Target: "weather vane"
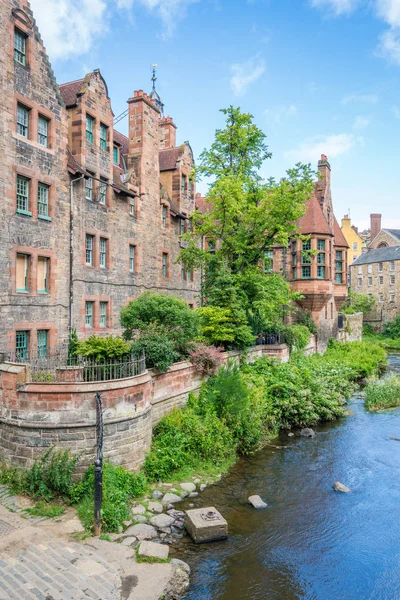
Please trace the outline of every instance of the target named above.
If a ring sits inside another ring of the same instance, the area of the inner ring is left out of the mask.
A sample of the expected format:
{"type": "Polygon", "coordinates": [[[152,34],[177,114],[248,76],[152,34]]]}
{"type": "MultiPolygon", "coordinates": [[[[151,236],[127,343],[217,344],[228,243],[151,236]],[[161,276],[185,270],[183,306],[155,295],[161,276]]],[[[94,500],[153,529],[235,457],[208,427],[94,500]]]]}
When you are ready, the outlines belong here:
{"type": "Polygon", "coordinates": [[[152,64],[152,79],[151,79],[153,83],[153,90],[155,90],[155,83],[157,79],[156,74],[156,70],[158,66],[157,64],[152,64]]]}

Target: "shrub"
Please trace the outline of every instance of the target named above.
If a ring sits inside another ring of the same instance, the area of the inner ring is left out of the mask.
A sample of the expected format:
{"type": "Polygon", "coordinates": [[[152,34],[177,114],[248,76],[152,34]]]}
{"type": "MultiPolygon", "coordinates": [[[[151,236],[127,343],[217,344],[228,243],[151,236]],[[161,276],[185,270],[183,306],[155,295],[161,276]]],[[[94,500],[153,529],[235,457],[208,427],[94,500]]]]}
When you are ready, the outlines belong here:
{"type": "Polygon", "coordinates": [[[351,379],[355,381],[378,374],[386,366],[387,358],[387,353],[380,345],[363,342],[352,342],[348,343],[330,342],[326,352],[325,357],[331,361],[335,362],[339,368],[342,366],[351,369],[351,379]]]}
{"type": "Polygon", "coordinates": [[[172,364],[180,359],[180,355],[176,348],[175,342],[170,337],[167,329],[154,324],[149,326],[147,330],[141,333],[139,337],[133,341],[131,346],[132,352],[139,356],[144,351],[146,358],[146,364],[148,368],[154,368],[161,372],[165,372],[172,364]]]}
{"type": "Polygon", "coordinates": [[[394,339],[399,338],[400,338],[400,316],[398,316],[395,321],[386,323],[385,323],[382,334],[386,337],[394,339]]]}
{"type": "Polygon", "coordinates": [[[146,292],[123,308],[121,312],[121,324],[124,328],[124,339],[131,340],[137,336],[137,331],[141,334],[147,332],[151,326],[153,331],[159,328],[174,342],[174,350],[181,355],[185,355],[187,351],[187,344],[196,338],[199,332],[198,325],[198,316],[196,311],[191,310],[185,302],[175,297],[151,292],[146,292]]]}
{"type": "Polygon", "coordinates": [[[370,312],[374,307],[375,303],[375,299],[371,296],[359,294],[350,290],[349,294],[349,298],[346,304],[342,307],[341,312],[345,314],[354,314],[359,312],[366,313],[370,312]]]}
{"type": "Polygon", "coordinates": [[[247,322],[245,311],[241,309],[236,309],[233,311],[229,308],[223,308],[216,306],[206,306],[196,310],[200,317],[201,340],[216,346],[222,346],[227,349],[237,348],[244,349],[254,343],[255,339],[247,322]]]}
{"type": "Polygon", "coordinates": [[[75,327],[71,332],[69,336],[68,345],[68,360],[72,362],[74,358],[77,354],[77,349],[79,342],[77,334],[75,327]]]}
{"type": "Polygon", "coordinates": [[[36,460],[31,468],[26,474],[26,491],[33,497],[48,500],[60,496],[69,497],[73,484],[72,477],[76,466],[80,458],[79,455],[72,456],[68,450],[58,450],[50,447],[40,458],[36,460]]]}
{"type": "Polygon", "coordinates": [[[367,386],[365,392],[365,407],[369,410],[374,411],[392,408],[400,406],[400,377],[393,375],[393,376],[380,380],[370,382],[367,386]]]}
{"type": "Polygon", "coordinates": [[[92,358],[96,361],[100,361],[104,359],[120,358],[128,355],[131,351],[131,346],[120,337],[116,336],[116,337],[111,336],[103,337],[92,335],[84,341],[78,343],[75,352],[78,355],[92,358]]]}
{"type": "Polygon", "coordinates": [[[296,316],[296,322],[297,324],[306,326],[309,330],[311,334],[316,335],[318,334],[318,328],[315,322],[312,318],[311,315],[308,311],[301,309],[299,309],[296,316]]]}
{"type": "Polygon", "coordinates": [[[286,340],[291,350],[295,350],[300,352],[304,350],[307,346],[310,341],[311,337],[311,333],[309,329],[304,325],[295,325],[286,328],[285,335],[286,340]]]}
{"type": "Polygon", "coordinates": [[[207,376],[214,374],[221,365],[223,361],[223,358],[221,354],[222,348],[218,348],[212,345],[208,345],[203,343],[196,343],[193,348],[189,353],[189,358],[192,363],[201,374],[207,376]]]}

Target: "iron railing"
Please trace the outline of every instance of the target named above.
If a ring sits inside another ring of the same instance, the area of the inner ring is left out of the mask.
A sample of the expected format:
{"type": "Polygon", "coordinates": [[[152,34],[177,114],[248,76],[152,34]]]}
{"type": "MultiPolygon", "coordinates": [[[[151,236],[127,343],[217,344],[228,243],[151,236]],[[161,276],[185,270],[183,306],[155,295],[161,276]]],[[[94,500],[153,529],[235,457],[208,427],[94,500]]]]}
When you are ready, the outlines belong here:
{"type": "Polygon", "coordinates": [[[280,333],[268,333],[266,334],[262,334],[257,338],[256,345],[279,345],[285,343],[285,338],[284,334],[280,333]]]}
{"type": "Polygon", "coordinates": [[[46,383],[57,382],[95,382],[121,379],[136,376],[146,371],[146,362],[144,354],[138,356],[133,354],[122,357],[96,360],[92,358],[76,356],[68,357],[68,348],[60,347],[45,356],[27,351],[22,353],[18,351],[3,354],[5,361],[29,365],[30,381],[46,383]]]}

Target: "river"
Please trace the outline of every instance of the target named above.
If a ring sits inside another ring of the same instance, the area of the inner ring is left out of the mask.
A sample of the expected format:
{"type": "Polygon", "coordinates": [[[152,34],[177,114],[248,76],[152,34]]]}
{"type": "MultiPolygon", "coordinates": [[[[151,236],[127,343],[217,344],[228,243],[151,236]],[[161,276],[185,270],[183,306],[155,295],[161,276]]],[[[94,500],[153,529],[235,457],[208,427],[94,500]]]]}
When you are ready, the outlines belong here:
{"type": "MultiPolygon", "coordinates": [[[[350,416],[314,429],[317,434],[314,439],[291,438],[285,433],[272,443],[282,448],[267,447],[252,456],[241,459],[223,479],[203,492],[196,506],[216,506],[229,523],[229,540],[204,545],[184,544],[178,555],[192,567],[191,584],[186,600],[400,600],[400,442],[389,438],[400,437],[400,409],[374,414],[368,413],[357,395],[348,404],[350,416]],[[258,493],[268,504],[267,509],[257,511],[247,504],[247,496],[258,493]],[[351,494],[333,492],[332,485],[337,479],[352,489],[351,494]]],[[[400,371],[400,355],[391,355],[390,360],[392,370],[400,371]]]]}

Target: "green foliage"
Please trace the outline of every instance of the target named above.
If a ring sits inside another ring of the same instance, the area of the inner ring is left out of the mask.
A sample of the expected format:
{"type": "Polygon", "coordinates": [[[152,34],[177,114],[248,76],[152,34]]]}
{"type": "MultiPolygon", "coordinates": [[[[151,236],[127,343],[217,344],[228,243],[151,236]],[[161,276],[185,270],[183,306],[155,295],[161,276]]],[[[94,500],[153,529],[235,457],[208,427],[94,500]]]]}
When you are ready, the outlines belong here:
{"type": "Polygon", "coordinates": [[[170,338],[169,329],[155,324],[150,324],[146,330],[142,332],[140,336],[132,342],[132,352],[139,356],[144,351],[146,358],[146,367],[153,368],[161,372],[165,372],[175,362],[179,360],[181,356],[177,350],[174,340],[170,338]]]}
{"type": "Polygon", "coordinates": [[[375,411],[392,408],[400,406],[400,376],[393,375],[393,376],[380,380],[373,381],[368,384],[365,390],[365,406],[368,410],[375,411]]]}
{"type": "Polygon", "coordinates": [[[47,383],[56,382],[56,376],[54,373],[44,370],[39,370],[34,373],[34,381],[36,382],[47,383]]]}
{"type": "Polygon", "coordinates": [[[370,312],[374,307],[375,303],[375,299],[371,296],[359,294],[350,290],[349,293],[349,299],[347,303],[342,307],[341,312],[345,314],[353,314],[361,312],[366,313],[370,312]]]}
{"type": "Polygon", "coordinates": [[[142,333],[148,331],[149,327],[160,327],[169,337],[174,342],[175,350],[180,354],[185,354],[187,351],[187,344],[196,338],[198,334],[198,318],[195,311],[191,310],[185,302],[175,297],[151,292],[146,292],[123,308],[121,312],[121,324],[125,330],[124,333],[124,339],[131,340],[136,337],[136,332],[142,333]]]}
{"type": "Polygon", "coordinates": [[[400,339],[400,316],[398,316],[395,321],[385,323],[383,330],[383,336],[389,338],[396,339],[400,339]]]}
{"type": "Polygon", "coordinates": [[[120,337],[116,336],[117,337],[109,336],[103,337],[92,335],[84,341],[78,343],[75,353],[78,355],[92,358],[96,361],[100,361],[104,359],[110,359],[124,357],[131,353],[131,346],[120,337]]]}
{"type": "Polygon", "coordinates": [[[26,490],[30,496],[37,498],[41,498],[48,501],[55,497],[68,497],[72,487],[72,477],[76,466],[80,458],[79,454],[72,456],[68,450],[58,450],[54,448],[50,448],[41,457],[36,460],[31,468],[26,474],[26,490]]]}
{"type": "Polygon", "coordinates": [[[297,311],[296,318],[296,322],[297,324],[306,326],[309,330],[311,334],[316,335],[318,334],[318,328],[315,322],[312,318],[310,313],[307,311],[302,309],[298,309],[297,311]]]}
{"type": "MultiPolygon", "coordinates": [[[[147,488],[147,482],[143,473],[133,473],[126,470],[122,467],[118,467],[106,462],[103,464],[103,501],[101,514],[102,530],[105,532],[117,532],[119,527],[124,520],[128,520],[130,516],[129,500],[144,494],[147,488]]],[[[94,468],[90,467],[86,472],[83,481],[75,486],[73,498],[74,503],[78,503],[77,507],[78,515],[87,530],[91,531],[93,527],[94,497],[94,468]]]]}
{"type": "Polygon", "coordinates": [[[305,349],[310,341],[311,337],[311,333],[307,326],[303,325],[294,325],[285,329],[285,339],[291,350],[295,350],[301,352],[305,349]]]}
{"type": "Polygon", "coordinates": [[[34,516],[39,516],[47,518],[55,518],[62,515],[65,511],[65,506],[58,504],[50,503],[43,501],[39,501],[34,507],[26,509],[28,513],[34,516]]]}
{"type": "Polygon", "coordinates": [[[227,349],[238,348],[243,349],[254,343],[254,338],[248,325],[244,310],[236,306],[235,309],[223,308],[216,306],[206,306],[195,310],[200,316],[200,325],[201,337],[200,339],[217,346],[222,346],[227,349]]]}
{"type": "Polygon", "coordinates": [[[349,368],[351,373],[350,378],[355,381],[376,375],[383,370],[387,362],[387,354],[385,350],[376,344],[371,344],[364,341],[362,342],[353,342],[349,343],[331,342],[325,354],[326,358],[337,363],[338,366],[342,365],[345,368],[349,368]]]}
{"type": "Polygon", "coordinates": [[[76,330],[77,329],[73,328],[69,336],[68,345],[68,360],[72,362],[73,358],[77,355],[77,349],[79,342],[76,330]]]}

